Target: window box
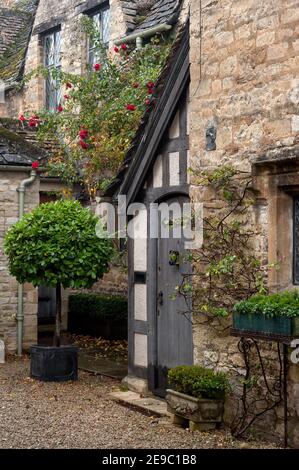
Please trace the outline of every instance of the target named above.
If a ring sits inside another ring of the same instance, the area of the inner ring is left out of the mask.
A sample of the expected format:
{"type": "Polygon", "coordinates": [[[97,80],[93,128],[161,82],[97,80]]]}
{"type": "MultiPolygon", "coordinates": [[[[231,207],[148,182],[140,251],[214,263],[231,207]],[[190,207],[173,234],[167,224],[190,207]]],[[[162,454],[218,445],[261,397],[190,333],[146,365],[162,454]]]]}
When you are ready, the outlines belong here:
{"type": "Polygon", "coordinates": [[[299,336],[299,317],[269,317],[263,314],[254,313],[246,314],[234,312],[233,317],[233,329],[246,333],[253,333],[268,335],[277,335],[284,336],[292,338],[293,337],[299,336]]]}
{"type": "Polygon", "coordinates": [[[294,337],[299,336],[299,293],[297,289],[292,291],[285,291],[268,295],[256,295],[246,300],[239,302],[234,306],[233,315],[233,328],[232,333],[237,334],[262,335],[266,337],[283,338],[289,339],[294,337]]]}

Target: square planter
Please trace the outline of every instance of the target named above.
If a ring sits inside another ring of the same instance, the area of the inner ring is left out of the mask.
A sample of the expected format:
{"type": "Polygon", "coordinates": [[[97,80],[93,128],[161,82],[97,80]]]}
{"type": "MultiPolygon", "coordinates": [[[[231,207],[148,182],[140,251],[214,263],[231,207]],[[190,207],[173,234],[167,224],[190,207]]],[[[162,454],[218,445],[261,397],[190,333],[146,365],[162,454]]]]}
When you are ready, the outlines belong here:
{"type": "Polygon", "coordinates": [[[204,431],[215,429],[217,425],[222,422],[224,407],[224,399],[198,399],[170,389],[168,389],[166,396],[167,406],[168,412],[173,415],[173,422],[176,424],[183,424],[183,420],[189,420],[190,429],[193,431],[195,430],[204,431]]]}
{"type": "Polygon", "coordinates": [[[234,329],[244,333],[261,334],[267,336],[273,335],[287,337],[291,338],[294,337],[299,336],[299,317],[269,317],[265,315],[261,314],[242,314],[235,312],[233,314],[233,327],[234,329]]]}

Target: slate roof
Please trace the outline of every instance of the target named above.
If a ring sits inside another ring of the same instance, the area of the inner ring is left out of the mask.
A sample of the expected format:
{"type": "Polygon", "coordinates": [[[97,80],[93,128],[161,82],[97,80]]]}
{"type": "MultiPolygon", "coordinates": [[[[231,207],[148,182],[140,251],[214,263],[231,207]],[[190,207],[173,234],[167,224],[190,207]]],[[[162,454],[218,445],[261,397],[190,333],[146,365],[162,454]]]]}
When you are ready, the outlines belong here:
{"type": "Polygon", "coordinates": [[[143,31],[147,29],[152,28],[161,24],[165,23],[170,25],[174,25],[178,19],[182,2],[181,0],[159,0],[154,2],[154,4],[149,11],[145,17],[136,28],[134,32],[143,31]]]}
{"type": "Polygon", "coordinates": [[[4,165],[19,166],[26,166],[30,167],[34,161],[39,160],[43,160],[48,156],[45,150],[38,147],[24,138],[26,136],[22,136],[17,133],[11,131],[4,127],[0,125],[0,166],[4,165]]]}
{"type": "Polygon", "coordinates": [[[183,0],[130,0],[121,0],[122,7],[127,26],[127,33],[129,34],[133,32],[144,31],[148,29],[164,23],[171,25],[175,24],[178,18],[182,1],[183,0]]]}
{"type": "Polygon", "coordinates": [[[7,85],[11,85],[22,78],[26,53],[38,3],[38,0],[20,0],[14,9],[9,9],[0,7],[0,79],[4,81],[7,85]]]}

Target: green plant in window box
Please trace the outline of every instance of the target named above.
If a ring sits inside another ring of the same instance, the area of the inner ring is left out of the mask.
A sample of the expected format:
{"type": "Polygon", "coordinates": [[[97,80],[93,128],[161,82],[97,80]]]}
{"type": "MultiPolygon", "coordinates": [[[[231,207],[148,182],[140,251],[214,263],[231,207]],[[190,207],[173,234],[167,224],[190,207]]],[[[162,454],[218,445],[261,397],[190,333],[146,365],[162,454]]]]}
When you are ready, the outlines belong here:
{"type": "Polygon", "coordinates": [[[253,333],[268,335],[279,335],[289,337],[299,336],[299,293],[296,289],[292,291],[285,291],[268,295],[255,295],[248,299],[240,302],[235,305],[233,311],[233,327],[237,330],[253,333]]]}

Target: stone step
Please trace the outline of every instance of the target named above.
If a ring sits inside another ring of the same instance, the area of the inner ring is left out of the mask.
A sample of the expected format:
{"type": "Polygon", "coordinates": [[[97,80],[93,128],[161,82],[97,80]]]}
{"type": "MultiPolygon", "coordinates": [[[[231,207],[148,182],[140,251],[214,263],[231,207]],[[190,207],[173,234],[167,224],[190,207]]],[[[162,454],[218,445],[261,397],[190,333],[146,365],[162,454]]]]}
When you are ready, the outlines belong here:
{"type": "Polygon", "coordinates": [[[151,416],[151,415],[161,417],[165,416],[169,417],[169,413],[167,411],[167,405],[165,400],[155,397],[143,397],[139,394],[135,392],[131,391],[118,391],[108,394],[111,398],[119,403],[124,406],[131,407],[141,412],[151,416]]]}

